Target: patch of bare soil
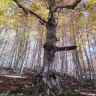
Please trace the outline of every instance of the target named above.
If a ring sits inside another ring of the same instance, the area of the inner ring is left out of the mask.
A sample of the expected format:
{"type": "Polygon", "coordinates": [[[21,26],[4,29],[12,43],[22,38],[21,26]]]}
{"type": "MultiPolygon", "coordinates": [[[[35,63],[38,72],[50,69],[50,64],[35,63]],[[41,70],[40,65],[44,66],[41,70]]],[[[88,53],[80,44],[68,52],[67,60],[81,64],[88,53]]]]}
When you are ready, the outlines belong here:
{"type": "Polygon", "coordinates": [[[62,83],[67,86],[78,91],[83,94],[87,94],[89,96],[96,96],[96,89],[94,89],[92,80],[85,80],[85,86],[80,86],[77,82],[76,84],[76,80],[74,76],[66,76],[65,79],[63,78],[60,80],[64,80],[62,83]]]}

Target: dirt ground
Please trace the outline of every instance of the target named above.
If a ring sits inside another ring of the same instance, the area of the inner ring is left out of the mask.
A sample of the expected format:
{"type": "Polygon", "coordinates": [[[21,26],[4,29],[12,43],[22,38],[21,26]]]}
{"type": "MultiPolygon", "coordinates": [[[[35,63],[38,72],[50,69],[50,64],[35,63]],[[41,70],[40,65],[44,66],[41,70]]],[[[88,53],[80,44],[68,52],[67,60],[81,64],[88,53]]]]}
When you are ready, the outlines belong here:
{"type": "Polygon", "coordinates": [[[35,76],[33,75],[35,74],[27,74],[27,73],[22,76],[20,76],[12,71],[12,70],[5,68],[7,69],[0,69],[0,94],[8,91],[9,90],[15,90],[17,88],[26,84],[32,84],[33,81],[35,76]]]}
{"type": "MultiPolygon", "coordinates": [[[[34,78],[36,74],[35,70],[34,72],[28,72],[30,71],[23,72],[25,73],[21,75],[23,76],[19,76],[19,75],[15,73],[11,70],[7,68],[0,68],[0,94],[7,92],[9,90],[13,90],[13,91],[17,88],[24,85],[28,84],[32,84],[34,82],[34,78]]],[[[66,76],[66,80],[65,81],[63,77],[62,79],[62,77],[58,72],[58,76],[60,83],[63,83],[65,85],[75,89],[76,90],[80,90],[78,91],[84,94],[88,94],[88,96],[96,96],[96,91],[94,88],[93,90],[93,85],[91,80],[86,80],[86,86],[80,87],[81,86],[77,83],[73,81],[75,81],[75,78],[72,76],[66,76]]]]}

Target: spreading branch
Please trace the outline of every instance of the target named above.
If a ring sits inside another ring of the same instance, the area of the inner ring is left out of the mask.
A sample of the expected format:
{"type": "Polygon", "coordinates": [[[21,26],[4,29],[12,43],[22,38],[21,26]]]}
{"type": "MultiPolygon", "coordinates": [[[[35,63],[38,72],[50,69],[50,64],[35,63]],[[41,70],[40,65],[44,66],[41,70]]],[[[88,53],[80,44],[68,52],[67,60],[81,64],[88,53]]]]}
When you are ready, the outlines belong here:
{"type": "Polygon", "coordinates": [[[74,11],[74,9],[78,4],[79,2],[80,4],[81,0],[77,0],[71,5],[59,6],[56,7],[53,11],[53,12],[57,12],[58,9],[60,9],[60,10],[64,8],[69,9],[73,9],[74,11]]]}
{"type": "Polygon", "coordinates": [[[44,23],[47,24],[47,20],[46,22],[43,18],[40,18],[42,17],[37,14],[31,11],[26,8],[23,7],[25,6],[23,6],[20,4],[19,4],[18,0],[13,0],[18,6],[20,8],[24,11],[26,15],[31,14],[35,16],[44,23]]]}
{"type": "Polygon", "coordinates": [[[74,50],[78,47],[76,46],[69,46],[65,47],[57,47],[57,50],[55,51],[63,51],[74,50]]]}

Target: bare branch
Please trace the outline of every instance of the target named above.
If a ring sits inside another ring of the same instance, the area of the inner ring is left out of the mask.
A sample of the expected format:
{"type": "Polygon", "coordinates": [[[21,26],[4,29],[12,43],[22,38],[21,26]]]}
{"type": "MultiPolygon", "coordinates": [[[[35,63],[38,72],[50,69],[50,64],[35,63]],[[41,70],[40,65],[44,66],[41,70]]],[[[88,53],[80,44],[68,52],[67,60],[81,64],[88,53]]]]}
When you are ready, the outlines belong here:
{"type": "Polygon", "coordinates": [[[26,8],[23,7],[25,6],[20,5],[18,1],[19,0],[13,0],[18,6],[20,8],[24,11],[26,15],[31,14],[35,16],[39,19],[44,23],[47,24],[47,20],[46,22],[43,18],[40,18],[42,17],[37,14],[31,11],[26,8]]]}
{"type": "Polygon", "coordinates": [[[58,6],[52,11],[55,12],[59,9],[60,9],[60,10],[64,8],[69,9],[73,9],[74,11],[74,9],[78,4],[79,2],[80,4],[81,0],[77,0],[71,5],[59,6],[58,6]]]}
{"type": "Polygon", "coordinates": [[[69,46],[65,47],[57,47],[57,50],[55,51],[63,51],[74,50],[78,47],[76,46],[69,46]]]}

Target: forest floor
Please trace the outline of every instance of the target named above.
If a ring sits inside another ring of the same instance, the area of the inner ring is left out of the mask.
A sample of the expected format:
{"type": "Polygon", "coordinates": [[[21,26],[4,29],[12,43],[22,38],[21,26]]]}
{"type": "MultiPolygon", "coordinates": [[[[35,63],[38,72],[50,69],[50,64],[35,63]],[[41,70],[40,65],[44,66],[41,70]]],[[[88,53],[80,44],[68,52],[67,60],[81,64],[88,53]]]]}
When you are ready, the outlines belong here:
{"type": "MultiPolygon", "coordinates": [[[[17,88],[24,85],[28,84],[32,84],[34,82],[34,78],[36,74],[36,73],[35,71],[31,72],[30,70],[26,70],[22,75],[23,76],[19,76],[19,75],[15,73],[11,70],[7,68],[0,68],[0,94],[7,92],[9,90],[13,90],[13,91],[17,88]]],[[[74,89],[79,91],[79,92],[83,94],[87,94],[89,96],[96,96],[96,89],[93,88],[93,85],[91,80],[86,80],[85,83],[86,81],[86,86],[81,87],[78,83],[74,82],[75,80],[74,76],[66,76],[65,78],[61,78],[63,77],[58,73],[58,77],[60,82],[61,83],[74,89]]]]}

